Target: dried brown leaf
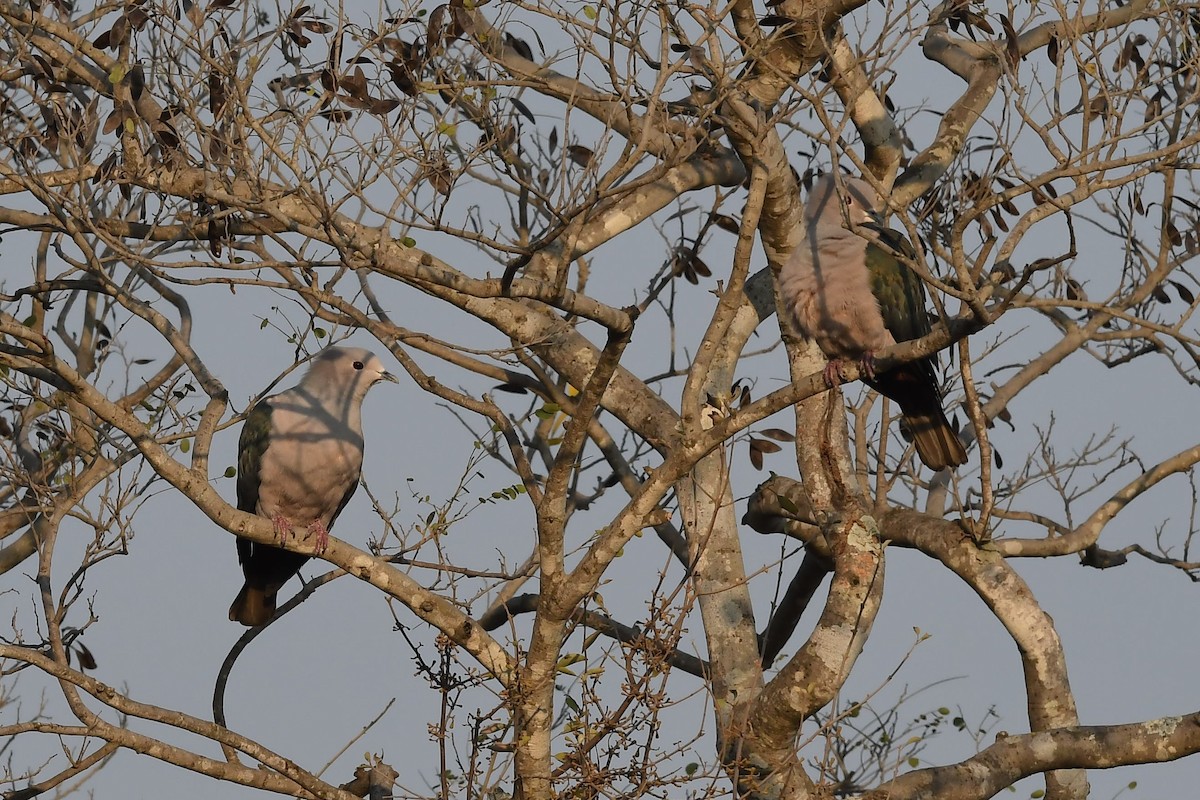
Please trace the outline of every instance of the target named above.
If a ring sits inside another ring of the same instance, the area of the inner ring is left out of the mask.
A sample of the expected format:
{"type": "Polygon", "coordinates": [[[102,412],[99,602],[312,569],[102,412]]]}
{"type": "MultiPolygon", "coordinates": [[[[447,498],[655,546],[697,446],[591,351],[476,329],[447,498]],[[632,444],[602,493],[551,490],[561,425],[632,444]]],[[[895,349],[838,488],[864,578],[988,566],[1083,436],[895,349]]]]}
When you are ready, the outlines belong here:
{"type": "Polygon", "coordinates": [[[305,29],[311,32],[319,34],[327,34],[334,30],[332,26],[326,23],[316,20],[303,20],[298,23],[305,29]]]}
{"type": "Polygon", "coordinates": [[[763,458],[762,451],[755,446],[757,440],[751,439],[749,443],[749,459],[754,469],[761,471],[763,467],[763,458]]]}
{"type": "Polygon", "coordinates": [[[398,90],[410,97],[414,97],[419,94],[419,90],[412,73],[405,64],[399,61],[390,61],[387,65],[392,82],[398,90]]]}
{"type": "Polygon", "coordinates": [[[1178,281],[1173,280],[1169,281],[1176,290],[1182,301],[1190,305],[1195,302],[1195,296],[1192,291],[1178,281]]]}
{"type": "Polygon", "coordinates": [[[1000,19],[1006,42],[1005,50],[1007,60],[1011,68],[1015,70],[1018,66],[1022,58],[1018,42],[1017,34],[1011,21],[1007,15],[1003,14],[998,14],[999,20],[1000,19]]]}
{"type": "Polygon", "coordinates": [[[523,116],[528,119],[531,123],[536,124],[536,119],[528,107],[521,101],[515,98],[509,98],[510,101],[514,108],[523,116]]]}
{"type": "Polygon", "coordinates": [[[113,152],[101,163],[91,178],[90,182],[94,185],[108,180],[114,173],[119,160],[116,152],[113,152]]]}
{"type": "Polygon", "coordinates": [[[576,164],[585,168],[592,168],[594,165],[594,151],[582,145],[569,145],[566,149],[567,157],[576,164]]]}
{"type": "Polygon", "coordinates": [[[155,138],[164,149],[169,150],[178,150],[180,146],[180,138],[175,128],[167,122],[160,122],[152,126],[152,131],[155,138]]]}
{"type": "Polygon", "coordinates": [[[97,663],[93,655],[88,648],[81,643],[77,642],[74,644],[76,656],[77,655],[80,668],[84,670],[93,670],[97,668],[97,663]]]}
{"type": "Polygon", "coordinates": [[[332,108],[321,111],[318,115],[325,119],[330,124],[339,124],[347,122],[353,119],[353,114],[343,109],[335,109],[332,108]]]}
{"type": "Polygon", "coordinates": [[[207,80],[209,96],[209,103],[210,113],[215,117],[220,115],[226,104],[227,100],[227,95],[224,83],[219,74],[215,71],[211,71],[208,76],[207,80]]]}
{"type": "Polygon", "coordinates": [[[1183,243],[1183,239],[1178,229],[1172,221],[1168,220],[1165,225],[1164,232],[1172,247],[1180,247],[1183,243]]]}
{"type": "Polygon", "coordinates": [[[731,233],[740,234],[740,225],[739,221],[728,215],[718,213],[714,213],[711,218],[716,227],[731,233]]]}
{"type": "Polygon", "coordinates": [[[393,98],[375,98],[370,101],[368,111],[378,116],[384,116],[388,114],[399,106],[400,101],[393,98]]]}

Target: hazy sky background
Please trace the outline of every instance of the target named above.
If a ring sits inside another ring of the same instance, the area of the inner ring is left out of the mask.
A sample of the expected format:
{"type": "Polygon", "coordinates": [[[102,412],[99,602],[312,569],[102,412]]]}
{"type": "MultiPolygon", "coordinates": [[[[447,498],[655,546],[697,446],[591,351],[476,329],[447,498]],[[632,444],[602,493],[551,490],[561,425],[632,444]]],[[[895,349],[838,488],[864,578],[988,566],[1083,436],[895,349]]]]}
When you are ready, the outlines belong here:
{"type": "MultiPolygon", "coordinates": [[[[229,726],[315,771],[394,699],[396,704],[325,776],[333,783],[346,782],[365,752],[379,753],[401,772],[400,784],[422,794],[437,780],[437,748],[425,726],[438,718],[438,697],[415,672],[411,650],[394,628],[390,605],[368,585],[343,576],[258,638],[239,660],[230,681],[226,709],[229,726]]],[[[95,678],[128,691],[132,698],[210,719],[213,685],[220,663],[244,629],[226,619],[226,609],[241,583],[233,539],[160,481],[133,521],[128,555],[96,566],[87,579],[99,620],[84,640],[99,662],[95,678]]],[[[1015,561],[1062,635],[1083,724],[1139,721],[1197,709],[1200,638],[1195,587],[1182,573],[1134,558],[1124,567],[1099,573],[1070,558],[1015,561]]],[[[916,551],[888,551],[884,606],[843,699],[856,700],[881,686],[915,641],[914,626],[928,635],[874,704],[884,710],[900,693],[944,681],[909,700],[900,711],[907,718],[945,705],[977,725],[995,707],[994,731],[1026,732],[1023,683],[1017,649],[982,603],[958,578],[916,551]]],[[[1150,465],[1194,440],[1193,401],[1168,380],[1170,367],[1146,360],[1114,372],[1077,355],[1012,404],[1014,430],[1001,423],[990,434],[1012,471],[1036,445],[1035,427],[1053,424],[1059,456],[1118,425],[1150,465]]],[[[431,510],[417,498],[446,499],[465,468],[474,439],[449,411],[403,376],[401,386],[381,385],[366,399],[366,479],[385,508],[398,501],[397,525],[410,525],[431,510]]],[[[273,323],[305,319],[294,302],[264,290],[207,287],[187,291],[197,317],[196,349],[227,388],[238,411],[292,362],[292,348],[273,323]]],[[[443,545],[480,569],[519,563],[532,548],[532,515],[524,501],[480,507],[450,531],[443,545]]],[[[252,793],[124,751],[88,785],[97,797],[234,797],[252,793]]],[[[592,285],[606,302],[636,301],[666,253],[660,236],[647,224],[593,254],[592,285]]],[[[1166,521],[1166,539],[1180,543],[1188,528],[1191,486],[1176,476],[1136,502],[1105,531],[1100,544],[1112,550],[1136,541],[1151,547],[1156,526],[1166,521]]],[[[643,620],[654,577],[669,561],[651,533],[632,541],[600,591],[618,620],[643,620]]],[[[411,289],[378,283],[399,324],[484,348],[507,345],[489,329],[411,289]]],[[[1136,779],[1132,798],[1181,798],[1193,795],[1200,776],[1200,758],[1089,774],[1095,798],[1111,798],[1136,779]]],[[[715,300],[709,292],[726,273],[733,237],[717,233],[703,255],[715,275],[696,288],[679,282],[677,343],[691,352],[715,300]]],[[[668,714],[660,740],[664,750],[706,728],[692,760],[712,765],[711,713],[698,680],[679,674],[670,681],[672,698],[693,697],[668,714]]],[[[659,316],[642,318],[624,364],[641,376],[660,372],[667,360],[666,330],[659,316]]],[[[360,547],[384,528],[360,489],[332,533],[360,547]]],[[[1009,365],[1055,335],[1049,326],[1028,314],[1005,323],[1018,338],[988,363],[1009,365]]],[[[417,242],[473,277],[496,269],[474,251],[421,233],[417,242]]],[[[1118,256],[1093,241],[1082,244],[1075,277],[1100,283],[1120,267],[1118,256]]],[[[755,397],[775,389],[787,374],[782,351],[748,361],[739,374],[756,379],[755,397]]],[[[957,760],[975,751],[969,738],[949,732],[932,741],[921,765],[957,760]]],[[[3,579],[0,616],[7,619],[26,598],[33,561],[3,579]]],[[[732,449],[739,517],[752,487],[767,475],[750,468],[743,442],[732,449]]],[[[745,530],[748,570],[778,560],[783,540],[745,530]]],[[[480,498],[517,481],[503,466],[485,460],[467,495],[480,498]]],[[[66,525],[56,558],[58,587],[91,534],[66,525]]],[[[903,73],[892,94],[900,108],[938,92],[915,73],[903,73]]],[[[444,382],[478,395],[491,384],[419,357],[444,382]]],[[[30,272],[32,240],[5,236],[5,258],[22,277],[30,272]]],[[[219,435],[211,462],[214,476],[235,462],[237,427],[219,435]]],[[[434,658],[433,633],[399,605],[393,610],[429,659],[434,658]]],[[[776,567],[753,584],[760,629],[774,592],[776,567]]],[[[496,704],[491,685],[468,696],[458,722],[460,735],[472,709],[496,704]]],[[[128,359],[163,354],[163,348],[132,328],[128,359]]],[[[33,706],[41,678],[27,671],[16,686],[26,715],[33,706]]],[[[1030,237],[1021,252],[1053,255],[1065,248],[1051,236],[1030,237]]],[[[746,349],[755,351],[779,339],[777,324],[769,319],[746,349]]],[[[796,466],[786,450],[767,459],[767,469],[795,476],[796,466]]],[[[164,737],[218,758],[217,748],[169,731],[164,737]]],[[[1076,523],[1112,491],[1108,488],[1076,506],[1076,523]]],[[[819,610],[813,606],[784,655],[794,652],[819,610]]],[[[497,394],[506,411],[524,414],[528,400],[497,394]]],[[[362,23],[379,14],[347,3],[346,16],[362,23]]],[[[615,505],[605,501],[585,518],[602,525],[615,505]]],[[[665,383],[662,396],[677,407],[680,381],[665,383]]],[[[693,615],[689,635],[703,656],[699,615],[693,615]]],[[[383,353],[383,347],[361,332],[348,341],[383,353]]],[[[792,427],[790,411],[755,427],[792,427]]],[[[974,450],[962,480],[977,480],[978,454],[974,450]]],[[[224,497],[234,502],[234,480],[216,479],[224,497]]],[[[572,527],[579,543],[593,530],[582,519],[572,527]]],[[[1040,510],[1062,518],[1047,490],[1040,510]]],[[[49,707],[61,708],[56,687],[46,686],[49,707]]],[[[782,568],[785,586],[799,558],[790,558],[782,568]]],[[[977,353],[1001,331],[979,334],[977,353]]],[[[321,574],[324,564],[312,562],[302,574],[321,574]]],[[[1015,793],[1022,798],[1037,786],[1028,780],[1015,793]]],[[[936,120],[914,121],[914,137],[936,120]]],[[[667,586],[683,573],[670,563],[667,586]]],[[[1116,478],[1118,486],[1136,474],[1127,468],[1116,478]]],[[[152,733],[156,726],[136,721],[132,727],[152,733]]],[[[48,739],[38,745],[52,755],[57,745],[48,739]]],[[[300,585],[293,580],[281,594],[281,601],[300,585]]],[[[148,376],[158,363],[133,369],[148,376]]],[[[756,247],[756,269],[766,263],[756,247]]],[[[693,199],[703,207],[711,193],[693,199]]]]}

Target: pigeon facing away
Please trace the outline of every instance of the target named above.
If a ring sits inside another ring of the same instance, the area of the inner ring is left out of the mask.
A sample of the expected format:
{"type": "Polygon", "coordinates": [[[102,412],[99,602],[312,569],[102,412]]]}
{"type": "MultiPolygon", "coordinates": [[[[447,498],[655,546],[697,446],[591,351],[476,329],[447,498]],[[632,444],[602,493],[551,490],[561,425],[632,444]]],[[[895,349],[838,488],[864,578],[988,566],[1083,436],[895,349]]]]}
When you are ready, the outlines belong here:
{"type": "Polygon", "coordinates": [[[830,362],[824,374],[831,387],[839,376],[840,360],[856,360],[862,364],[865,383],[899,405],[922,462],[935,471],[966,463],[966,452],[945,416],[933,358],[917,359],[877,375],[874,370],[874,352],[896,343],[919,338],[930,332],[923,281],[892,252],[913,253],[910,243],[894,230],[868,225],[877,219],[877,194],[866,180],[843,178],[840,190],[832,175],[823,175],[815,182],[804,210],[804,238],[782,267],[779,275],[781,296],[804,335],[815,340],[830,362]],[[849,230],[849,225],[867,225],[869,230],[849,230]]]}
{"type": "MultiPolygon", "coordinates": [[[[259,401],[247,416],[239,440],[237,491],[239,510],[271,519],[281,543],[299,527],[315,537],[319,553],[327,547],[330,528],[357,488],[361,472],[364,444],[361,421],[361,404],[367,392],[377,381],[398,381],[369,350],[355,348],[330,347],[315,355],[299,386],[259,401]]],[[[249,627],[265,624],[275,612],[277,592],[310,557],[239,537],[236,546],[246,582],[229,610],[229,618],[249,627]]]]}

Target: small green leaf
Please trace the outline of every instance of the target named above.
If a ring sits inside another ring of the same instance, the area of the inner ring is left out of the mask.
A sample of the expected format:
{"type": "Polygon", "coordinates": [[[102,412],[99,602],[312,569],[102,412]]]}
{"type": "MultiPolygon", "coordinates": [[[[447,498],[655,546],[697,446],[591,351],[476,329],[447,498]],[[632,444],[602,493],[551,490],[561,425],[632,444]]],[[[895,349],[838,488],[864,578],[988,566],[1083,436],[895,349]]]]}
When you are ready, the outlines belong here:
{"type": "Polygon", "coordinates": [[[1038,789],[1031,792],[1030,796],[1033,800],[1037,800],[1040,798],[1044,797],[1045,793],[1043,789],[1038,789]]]}
{"type": "Polygon", "coordinates": [[[317,339],[321,339],[325,338],[329,333],[324,329],[319,327],[315,327],[313,332],[317,339]]]}
{"type": "Polygon", "coordinates": [[[549,419],[561,410],[561,407],[557,404],[550,402],[544,404],[541,408],[535,411],[535,415],[544,420],[549,419]]]}
{"type": "Polygon", "coordinates": [[[685,774],[690,777],[694,775],[699,769],[699,764],[695,762],[689,762],[685,767],[685,774]]]}
{"type": "Polygon", "coordinates": [[[584,656],[579,653],[568,653],[559,659],[556,666],[560,669],[564,667],[571,666],[584,660],[584,656]]]}
{"type": "Polygon", "coordinates": [[[268,319],[264,318],[263,318],[260,324],[260,330],[264,329],[269,323],[268,319]]]}
{"type": "Polygon", "coordinates": [[[232,466],[228,466],[222,475],[227,478],[232,478],[236,476],[237,472],[236,468],[232,466]]]}
{"type": "Polygon", "coordinates": [[[186,439],[180,442],[180,450],[182,453],[186,453],[190,451],[190,440],[186,439]]]}
{"type": "Polygon", "coordinates": [[[583,7],[583,13],[586,18],[593,21],[597,19],[598,14],[594,7],[590,6],[583,7]]]}
{"type": "Polygon", "coordinates": [[[917,757],[913,756],[908,759],[908,763],[910,767],[916,768],[920,762],[917,757]]]}
{"type": "Polygon", "coordinates": [[[126,68],[124,64],[117,64],[110,73],[109,78],[110,83],[114,85],[119,84],[124,78],[127,73],[126,68]]]}
{"type": "Polygon", "coordinates": [[[404,247],[408,248],[412,248],[416,246],[416,240],[410,236],[406,236],[401,239],[401,243],[404,247]]]}

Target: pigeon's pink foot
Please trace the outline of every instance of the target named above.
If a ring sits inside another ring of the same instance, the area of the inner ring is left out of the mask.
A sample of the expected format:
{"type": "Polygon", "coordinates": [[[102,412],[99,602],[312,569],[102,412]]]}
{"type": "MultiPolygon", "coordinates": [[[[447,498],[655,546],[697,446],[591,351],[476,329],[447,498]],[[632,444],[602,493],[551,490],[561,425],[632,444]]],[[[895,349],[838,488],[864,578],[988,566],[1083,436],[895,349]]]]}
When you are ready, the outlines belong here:
{"type": "Polygon", "coordinates": [[[329,533],[326,527],[322,521],[318,519],[313,521],[308,528],[309,533],[316,537],[314,548],[317,554],[322,554],[326,551],[329,541],[329,533]]]}
{"type": "Polygon", "coordinates": [[[860,360],[860,365],[864,376],[869,380],[875,380],[876,376],[875,369],[875,355],[873,351],[866,351],[862,356],[860,360]]]}
{"type": "Polygon", "coordinates": [[[841,371],[842,364],[840,359],[833,359],[828,361],[823,371],[823,378],[825,383],[828,388],[832,388],[842,382],[843,377],[841,371]]]}
{"type": "Polygon", "coordinates": [[[294,534],[294,529],[289,519],[281,515],[276,515],[272,520],[273,525],[276,536],[281,544],[285,543],[290,534],[294,534]]]}

